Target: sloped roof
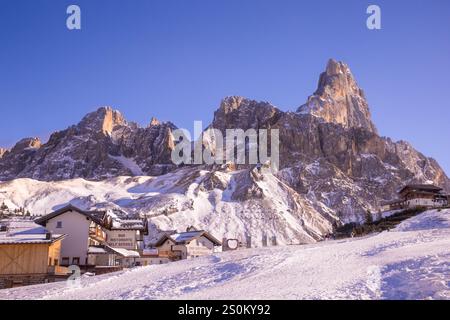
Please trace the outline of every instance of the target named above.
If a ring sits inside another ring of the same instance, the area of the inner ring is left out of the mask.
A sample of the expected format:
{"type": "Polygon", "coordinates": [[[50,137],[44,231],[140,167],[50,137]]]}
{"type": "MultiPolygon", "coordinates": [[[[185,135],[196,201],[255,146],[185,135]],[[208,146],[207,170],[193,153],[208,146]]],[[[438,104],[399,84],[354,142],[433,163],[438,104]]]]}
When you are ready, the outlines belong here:
{"type": "Polygon", "coordinates": [[[198,230],[194,231],[190,231],[172,234],[171,235],[165,234],[156,242],[155,246],[160,246],[164,241],[169,240],[170,240],[176,244],[185,244],[190,242],[203,236],[204,237],[211,241],[214,245],[221,245],[221,242],[207,232],[203,230],[198,230]]]}
{"type": "Polygon", "coordinates": [[[111,247],[108,246],[108,248],[116,253],[121,256],[127,258],[135,258],[140,257],[140,255],[137,251],[129,250],[128,249],[111,247]]]}
{"type": "Polygon", "coordinates": [[[102,211],[85,211],[70,204],[53,212],[37,219],[34,221],[38,224],[44,225],[47,221],[56,217],[69,211],[74,211],[87,217],[91,219],[98,224],[101,224],[104,216],[106,212],[102,211]]]}
{"type": "Polygon", "coordinates": [[[112,217],[108,217],[108,218],[103,220],[102,226],[107,229],[110,230],[136,230],[147,231],[148,227],[147,226],[147,219],[127,219],[112,217]]]}
{"type": "Polygon", "coordinates": [[[420,191],[438,192],[442,190],[444,190],[443,189],[437,186],[430,184],[412,184],[404,186],[401,190],[400,188],[399,193],[401,193],[407,189],[419,190],[420,191]]]}
{"type": "Polygon", "coordinates": [[[204,232],[205,231],[198,230],[200,231],[190,231],[179,233],[178,233],[171,235],[171,237],[175,242],[180,243],[190,242],[191,241],[202,236],[204,232]]]}
{"type": "Polygon", "coordinates": [[[165,233],[165,234],[162,235],[154,244],[155,247],[161,246],[166,240],[168,240],[174,243],[175,245],[176,243],[170,236],[170,235],[165,233]]]}
{"type": "Polygon", "coordinates": [[[51,234],[48,230],[41,226],[31,221],[13,221],[8,225],[8,230],[0,233],[0,244],[39,244],[52,243],[62,239],[66,236],[62,234],[51,234]]]}

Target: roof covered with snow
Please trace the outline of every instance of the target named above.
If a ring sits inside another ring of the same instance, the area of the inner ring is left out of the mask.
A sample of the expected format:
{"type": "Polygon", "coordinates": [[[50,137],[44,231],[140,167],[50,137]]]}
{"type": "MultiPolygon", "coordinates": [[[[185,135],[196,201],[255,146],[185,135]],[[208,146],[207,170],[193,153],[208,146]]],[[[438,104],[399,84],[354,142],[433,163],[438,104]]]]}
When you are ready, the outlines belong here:
{"type": "Polygon", "coordinates": [[[100,224],[106,212],[104,211],[86,211],[74,206],[71,204],[68,205],[63,207],[47,215],[41,217],[35,220],[36,223],[43,225],[48,221],[60,215],[70,211],[83,215],[91,219],[95,222],[99,224],[100,224]]]}
{"type": "Polygon", "coordinates": [[[123,248],[107,247],[110,249],[121,256],[127,258],[136,258],[140,257],[140,255],[137,251],[129,250],[123,248]]]}
{"type": "Polygon", "coordinates": [[[162,244],[165,240],[169,239],[173,241],[174,243],[179,244],[186,244],[192,241],[201,237],[204,237],[211,241],[214,245],[221,245],[221,242],[217,239],[207,232],[203,230],[196,230],[194,231],[190,231],[178,233],[170,234],[165,234],[157,241],[155,245],[158,246],[162,244]]]}
{"type": "Polygon", "coordinates": [[[0,233],[0,244],[39,244],[52,243],[59,240],[63,239],[65,235],[57,234],[51,234],[48,230],[32,221],[24,221],[19,220],[17,221],[11,221],[7,226],[7,230],[0,233]]]}

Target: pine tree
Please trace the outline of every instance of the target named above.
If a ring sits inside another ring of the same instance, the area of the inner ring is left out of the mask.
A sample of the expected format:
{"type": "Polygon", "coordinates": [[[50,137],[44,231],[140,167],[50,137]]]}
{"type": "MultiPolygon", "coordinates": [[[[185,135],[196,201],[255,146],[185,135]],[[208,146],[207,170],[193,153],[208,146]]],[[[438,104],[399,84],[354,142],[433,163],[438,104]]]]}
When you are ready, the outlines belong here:
{"type": "Polygon", "coordinates": [[[3,211],[7,211],[9,209],[7,205],[3,202],[2,203],[1,207],[0,205],[0,210],[3,211]]]}

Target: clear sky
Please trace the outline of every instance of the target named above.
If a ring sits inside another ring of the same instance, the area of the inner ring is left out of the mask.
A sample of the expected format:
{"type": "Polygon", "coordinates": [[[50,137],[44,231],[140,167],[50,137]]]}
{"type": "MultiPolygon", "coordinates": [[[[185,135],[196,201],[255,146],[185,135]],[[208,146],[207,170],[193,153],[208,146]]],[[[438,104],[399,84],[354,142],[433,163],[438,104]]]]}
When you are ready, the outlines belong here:
{"type": "Polygon", "coordinates": [[[205,127],[210,121],[223,96],[238,95],[271,102],[282,110],[295,110],[315,90],[320,72],[324,70],[327,60],[332,57],[349,64],[360,86],[365,90],[375,123],[382,135],[410,141],[417,149],[434,158],[450,173],[450,1],[382,1],[344,0],[340,1],[260,0],[131,0],[0,0],[0,146],[9,147],[22,137],[37,136],[46,139],[50,133],[76,123],[87,113],[107,104],[122,111],[126,118],[144,125],[154,116],[161,120],[170,120],[180,127],[192,129],[194,120],[203,120],[205,127]],[[66,7],[71,4],[80,5],[82,13],[82,31],[69,31],[66,27],[66,7]],[[382,11],[382,30],[372,31],[366,28],[366,9],[369,4],[378,4],[382,11]]]}

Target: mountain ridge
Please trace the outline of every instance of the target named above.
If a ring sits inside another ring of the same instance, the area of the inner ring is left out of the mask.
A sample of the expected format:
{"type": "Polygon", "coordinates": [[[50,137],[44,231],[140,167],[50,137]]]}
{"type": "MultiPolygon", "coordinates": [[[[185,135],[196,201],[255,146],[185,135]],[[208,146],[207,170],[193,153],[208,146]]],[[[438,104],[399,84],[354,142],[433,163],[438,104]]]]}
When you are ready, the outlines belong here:
{"type": "Polygon", "coordinates": [[[125,120],[121,113],[109,107],[102,107],[84,117],[78,124],[52,134],[48,142],[42,143],[36,139],[23,139],[0,158],[0,181],[0,188],[7,190],[0,198],[14,206],[29,208],[43,214],[42,202],[51,208],[70,203],[81,204],[84,209],[101,208],[121,209],[127,214],[151,217],[153,229],[182,229],[184,225],[193,225],[210,230],[219,238],[224,235],[244,237],[245,233],[259,239],[265,231],[276,236],[281,243],[298,242],[307,243],[319,240],[331,232],[333,224],[364,220],[367,211],[378,212],[382,202],[395,198],[398,188],[409,183],[433,183],[450,192],[450,181],[435,159],[426,157],[404,141],[393,142],[390,138],[379,136],[370,116],[369,106],[346,64],[332,60],[320,77],[318,89],[308,100],[310,104],[295,111],[283,112],[268,102],[261,102],[238,96],[230,96],[223,99],[203,137],[203,145],[213,151],[216,147],[215,137],[209,135],[208,129],[278,129],[280,140],[280,167],[278,172],[272,172],[265,164],[259,169],[252,165],[229,163],[222,165],[197,165],[175,166],[171,161],[171,153],[175,146],[172,132],[178,128],[171,123],[152,119],[146,128],[125,120]],[[129,183],[110,184],[109,181],[128,179],[139,181],[141,176],[149,176],[141,183],[136,183],[124,190],[120,197],[112,195],[115,188],[125,188],[129,183]],[[17,195],[14,190],[29,184],[40,187],[27,187],[30,199],[17,195]],[[113,189],[101,188],[105,193],[97,194],[89,181],[106,185],[113,189]],[[65,184],[74,185],[74,190],[61,193],[65,184]],[[41,180],[43,184],[31,181],[41,180]],[[331,117],[337,111],[336,118],[331,117]]]}

